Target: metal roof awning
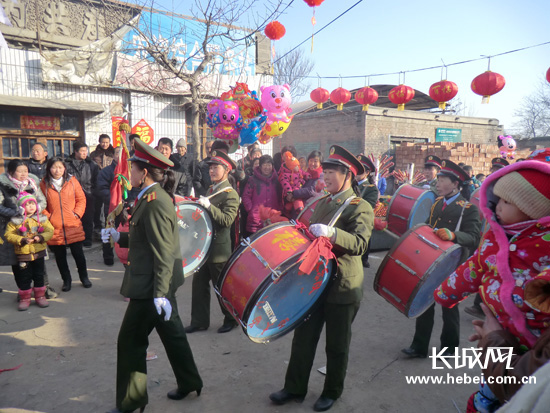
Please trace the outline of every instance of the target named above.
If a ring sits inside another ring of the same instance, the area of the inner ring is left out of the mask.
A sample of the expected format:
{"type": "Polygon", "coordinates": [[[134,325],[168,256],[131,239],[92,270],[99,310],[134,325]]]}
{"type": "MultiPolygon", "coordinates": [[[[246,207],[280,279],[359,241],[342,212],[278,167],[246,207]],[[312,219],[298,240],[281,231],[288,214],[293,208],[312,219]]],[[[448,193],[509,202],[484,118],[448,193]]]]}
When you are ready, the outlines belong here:
{"type": "Polygon", "coordinates": [[[42,108],[66,110],[84,111],[101,113],[105,111],[105,108],[103,104],[89,102],[67,101],[69,100],[49,99],[35,98],[4,95],[0,95],[0,105],[25,107],[34,108],[42,108]]]}

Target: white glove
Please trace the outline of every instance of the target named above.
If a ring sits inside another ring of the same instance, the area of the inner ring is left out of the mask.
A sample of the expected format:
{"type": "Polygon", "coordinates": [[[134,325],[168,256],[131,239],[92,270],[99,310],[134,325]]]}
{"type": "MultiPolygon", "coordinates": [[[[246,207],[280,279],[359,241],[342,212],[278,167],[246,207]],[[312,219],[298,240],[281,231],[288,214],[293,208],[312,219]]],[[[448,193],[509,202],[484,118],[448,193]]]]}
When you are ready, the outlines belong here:
{"type": "Polygon", "coordinates": [[[154,303],[158,314],[161,315],[163,309],[165,313],[164,321],[168,321],[170,318],[172,312],[172,308],[170,303],[168,299],[163,297],[159,298],[154,298],[154,303]]]}
{"type": "Polygon", "coordinates": [[[110,242],[110,238],[112,238],[114,242],[118,242],[120,238],[120,233],[113,228],[106,228],[101,230],[101,238],[103,243],[108,243],[110,242]]]}
{"type": "Polygon", "coordinates": [[[203,196],[200,196],[197,202],[208,210],[211,204],[211,203],[209,199],[203,196]]]}
{"type": "Polygon", "coordinates": [[[315,237],[319,237],[323,236],[328,238],[332,240],[332,238],[335,234],[335,229],[334,227],[330,227],[324,224],[314,224],[310,225],[309,230],[315,237]]]}

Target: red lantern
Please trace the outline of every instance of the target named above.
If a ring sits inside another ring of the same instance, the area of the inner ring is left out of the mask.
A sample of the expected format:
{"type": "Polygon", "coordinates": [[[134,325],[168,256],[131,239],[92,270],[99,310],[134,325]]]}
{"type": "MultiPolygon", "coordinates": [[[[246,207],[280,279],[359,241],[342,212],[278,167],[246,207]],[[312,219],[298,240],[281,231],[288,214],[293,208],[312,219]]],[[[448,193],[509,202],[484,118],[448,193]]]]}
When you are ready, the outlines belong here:
{"type": "Polygon", "coordinates": [[[391,102],[398,105],[398,110],[403,111],[406,103],[410,102],[414,98],[415,94],[414,89],[408,86],[402,84],[397,86],[390,90],[388,97],[391,102]]]}
{"type": "Polygon", "coordinates": [[[348,102],[351,98],[351,93],[347,90],[343,88],[339,87],[331,92],[330,97],[331,101],[335,104],[337,105],[337,110],[340,111],[343,109],[343,105],[348,102]]]}
{"type": "Polygon", "coordinates": [[[445,110],[446,106],[446,102],[450,100],[456,96],[458,91],[457,85],[453,82],[446,80],[442,80],[442,81],[435,83],[430,87],[429,92],[429,96],[435,101],[439,102],[439,109],[445,110]]]}
{"type": "Polygon", "coordinates": [[[273,21],[266,25],[265,29],[264,30],[265,35],[271,40],[279,40],[285,35],[286,31],[285,27],[281,23],[277,21],[273,21]]]}
{"type": "Polygon", "coordinates": [[[318,109],[322,109],[324,103],[328,101],[330,95],[329,91],[323,88],[320,87],[315,89],[310,93],[310,99],[316,103],[317,103],[317,107],[318,109]]]}
{"type": "Polygon", "coordinates": [[[362,111],[367,111],[370,104],[372,104],[376,102],[378,98],[378,92],[374,89],[370,87],[364,87],[356,92],[355,99],[358,103],[362,105],[362,111]]]}
{"type": "Polygon", "coordinates": [[[549,83],[550,81],[550,68],[549,68],[546,73],[546,78],[549,83]]]}
{"type": "Polygon", "coordinates": [[[499,92],[504,88],[505,84],[505,80],[503,76],[495,72],[487,71],[473,79],[471,86],[472,91],[477,94],[483,96],[482,103],[489,103],[489,97],[499,92]]]}
{"type": "Polygon", "coordinates": [[[308,5],[310,7],[314,7],[319,6],[325,1],[323,0],[304,0],[308,5]]]}

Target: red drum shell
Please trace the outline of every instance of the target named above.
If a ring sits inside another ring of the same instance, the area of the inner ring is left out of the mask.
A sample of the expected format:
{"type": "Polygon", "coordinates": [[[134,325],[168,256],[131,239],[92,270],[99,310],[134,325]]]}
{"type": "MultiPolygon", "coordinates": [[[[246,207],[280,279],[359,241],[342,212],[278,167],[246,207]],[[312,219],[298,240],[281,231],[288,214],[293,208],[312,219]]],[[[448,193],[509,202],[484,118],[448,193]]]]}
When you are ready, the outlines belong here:
{"type": "Polygon", "coordinates": [[[463,248],[457,244],[448,241],[444,241],[437,237],[430,226],[425,224],[420,224],[406,232],[387,254],[377,272],[374,282],[374,290],[405,315],[410,318],[419,317],[434,301],[433,294],[436,288],[451,274],[455,271],[459,264],[463,248]]]}
{"type": "Polygon", "coordinates": [[[249,240],[250,246],[242,243],[229,259],[220,275],[217,290],[222,304],[241,324],[245,333],[254,342],[265,343],[289,332],[306,319],[324,292],[337,266],[332,260],[326,262],[323,258],[311,274],[305,274],[298,271],[298,259],[312,242],[289,222],[281,222],[266,227],[252,235],[249,240]],[[278,279],[272,279],[272,269],[282,274],[278,279]]]}
{"type": "Polygon", "coordinates": [[[418,224],[427,222],[431,209],[436,197],[432,191],[411,185],[405,184],[398,188],[391,200],[387,212],[388,230],[400,236],[408,230],[418,224]]]}
{"type": "Polygon", "coordinates": [[[309,229],[311,216],[313,215],[314,210],[318,203],[320,199],[320,197],[316,197],[316,198],[308,202],[306,205],[297,217],[296,221],[303,223],[307,228],[308,226],[309,229]]]}

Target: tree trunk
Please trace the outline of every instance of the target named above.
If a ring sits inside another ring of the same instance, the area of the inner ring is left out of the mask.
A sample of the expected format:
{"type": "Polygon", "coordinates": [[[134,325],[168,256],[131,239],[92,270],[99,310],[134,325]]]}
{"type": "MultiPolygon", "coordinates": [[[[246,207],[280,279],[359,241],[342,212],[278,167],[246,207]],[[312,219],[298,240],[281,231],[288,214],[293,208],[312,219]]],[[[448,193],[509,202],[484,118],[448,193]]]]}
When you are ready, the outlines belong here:
{"type": "Polygon", "coordinates": [[[202,160],[202,138],[199,127],[200,119],[200,115],[199,104],[195,103],[191,103],[191,114],[189,120],[191,124],[191,141],[193,144],[195,151],[194,158],[198,161],[202,160]]]}

